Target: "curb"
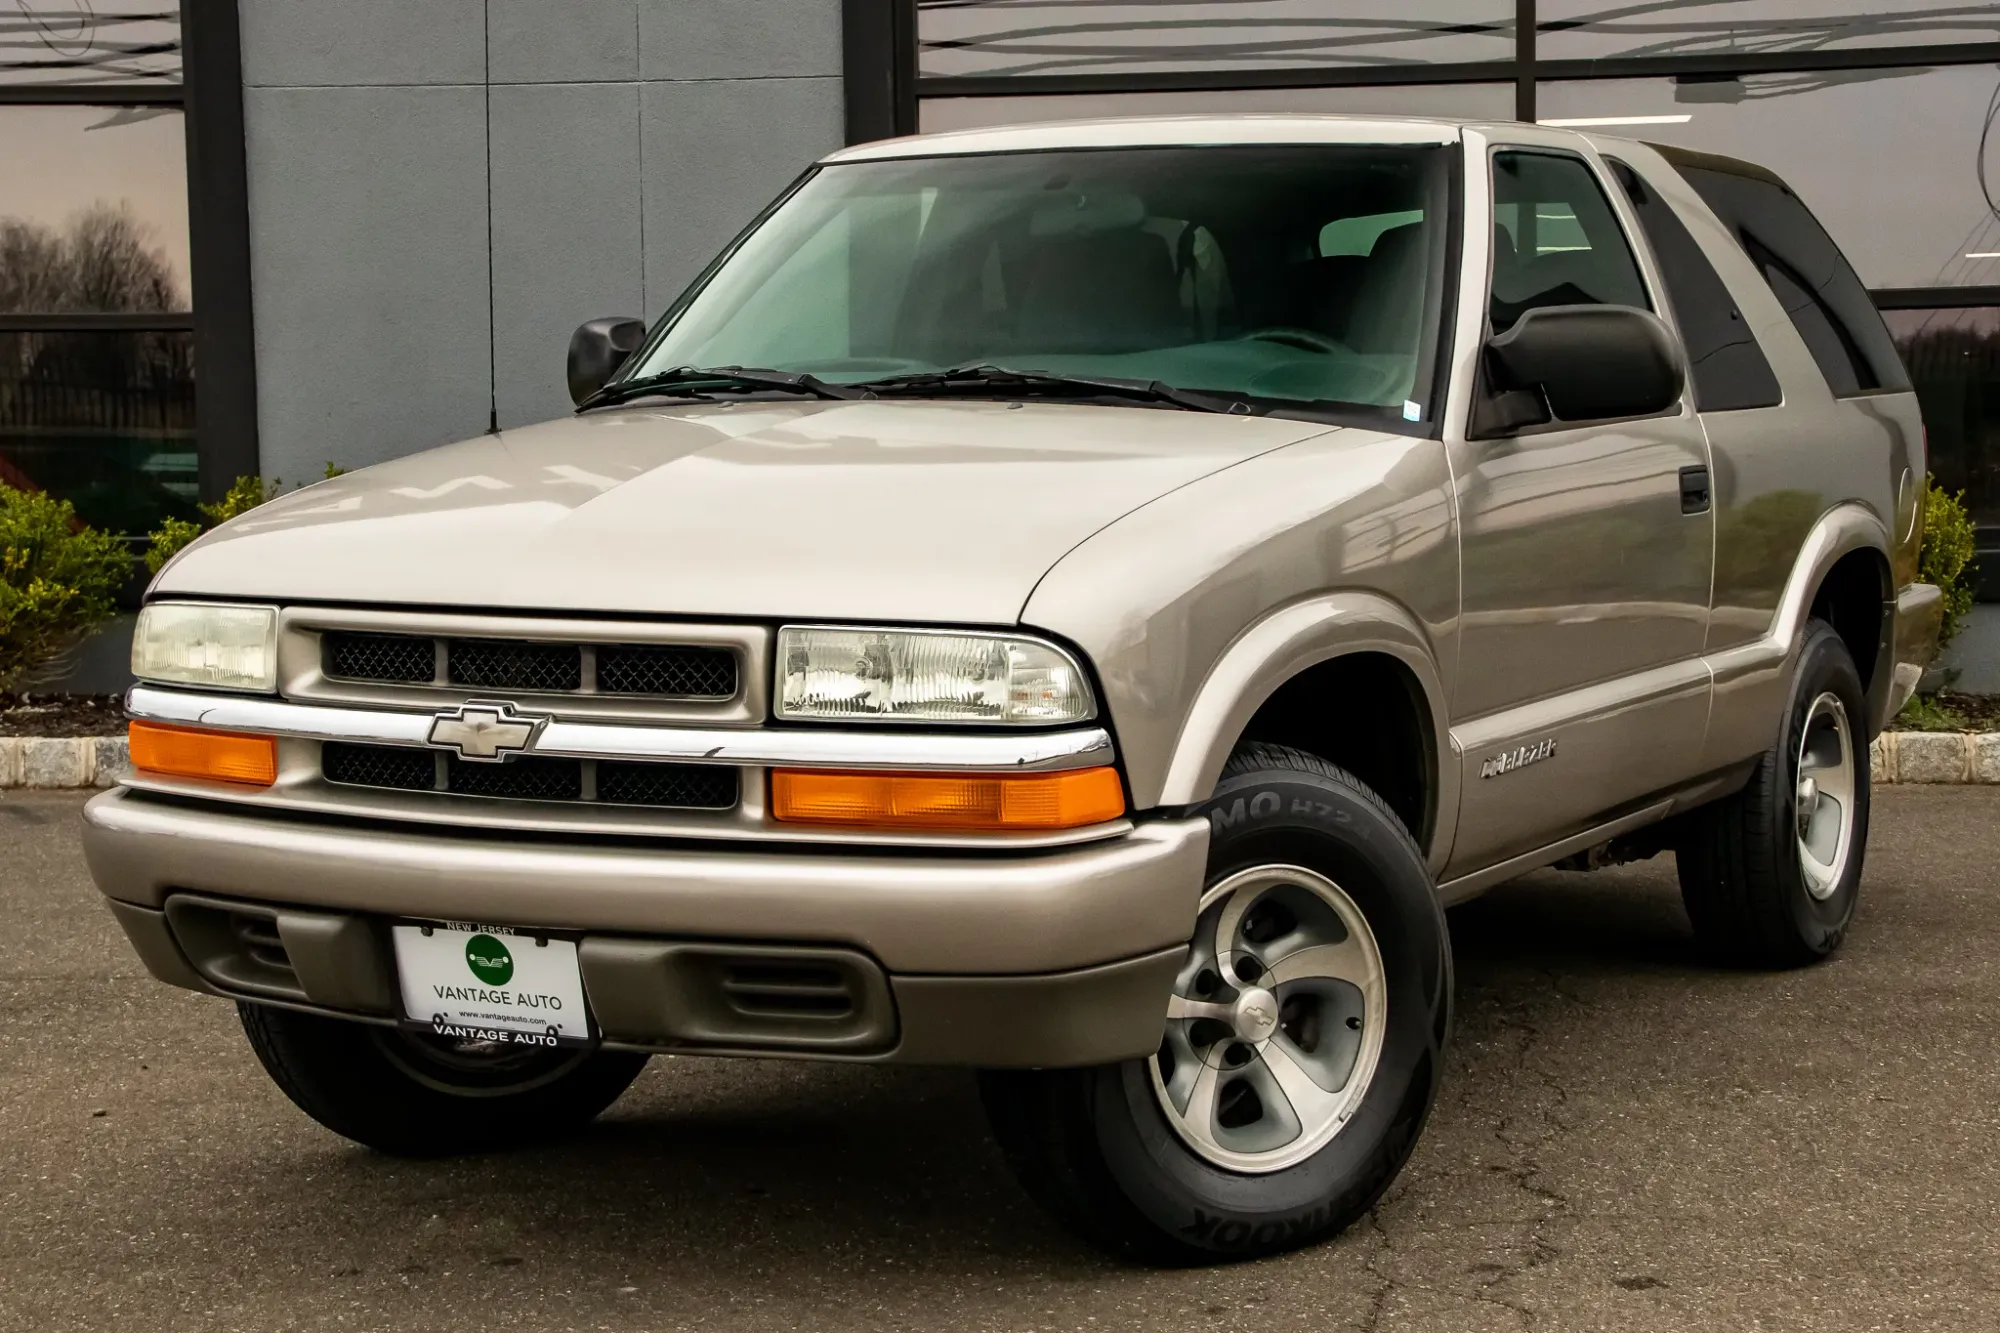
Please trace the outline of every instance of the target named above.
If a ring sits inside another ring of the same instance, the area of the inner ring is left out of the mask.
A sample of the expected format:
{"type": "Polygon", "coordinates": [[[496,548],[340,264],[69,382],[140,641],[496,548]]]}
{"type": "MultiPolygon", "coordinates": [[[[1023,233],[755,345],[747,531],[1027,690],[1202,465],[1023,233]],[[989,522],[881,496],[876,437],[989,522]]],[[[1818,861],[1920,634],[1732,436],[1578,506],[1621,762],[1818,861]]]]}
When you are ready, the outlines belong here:
{"type": "Polygon", "coordinates": [[[0,788],[52,789],[111,788],[129,769],[127,742],[123,736],[96,737],[0,737],[0,788]]]}
{"type": "Polygon", "coordinates": [[[1875,782],[1897,784],[2000,784],[2000,732],[1970,733],[1894,731],[1879,736],[1871,745],[1871,771],[1875,782]]]}
{"type": "MultiPolygon", "coordinates": [[[[1871,744],[1871,774],[1876,784],[1965,784],[2000,785],[2000,732],[1972,733],[1905,732],[1886,732],[1871,744]]],[[[0,737],[0,789],[82,789],[111,787],[129,770],[127,743],[124,737],[82,737],[66,738],[0,737]]]]}

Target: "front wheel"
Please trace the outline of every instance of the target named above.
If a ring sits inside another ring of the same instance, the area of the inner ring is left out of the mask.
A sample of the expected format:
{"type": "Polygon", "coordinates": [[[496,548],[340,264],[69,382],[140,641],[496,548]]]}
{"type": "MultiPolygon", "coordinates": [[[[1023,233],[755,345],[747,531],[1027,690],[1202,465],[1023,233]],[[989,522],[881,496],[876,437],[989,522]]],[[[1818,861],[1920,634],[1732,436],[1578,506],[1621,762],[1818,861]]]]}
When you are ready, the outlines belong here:
{"type": "Polygon", "coordinates": [[[1208,876],[1193,941],[1166,1007],[1163,1042],[1152,1058],[1090,1069],[985,1072],[981,1090],[997,1140],[1027,1191],[1060,1221],[1109,1251],[1153,1262],[1194,1263],[1274,1253],[1322,1239],[1361,1217],[1389,1185],[1413,1148],[1437,1092],[1449,1019],[1452,968],[1445,924],[1423,856],[1395,815],[1351,775],[1295,750],[1254,744],[1232,758],[1207,809],[1213,830],[1208,876]]]}
{"type": "Polygon", "coordinates": [[[479,1040],[458,1040],[391,1027],[330,1018],[264,1005],[241,1003],[238,1010],[251,1047],[274,1082],[304,1113],[336,1133],[391,1155],[425,1157],[496,1150],[554,1137],[578,1129],[608,1107],[640,1073],[648,1058],[643,1054],[523,1047],[479,1040]]]}

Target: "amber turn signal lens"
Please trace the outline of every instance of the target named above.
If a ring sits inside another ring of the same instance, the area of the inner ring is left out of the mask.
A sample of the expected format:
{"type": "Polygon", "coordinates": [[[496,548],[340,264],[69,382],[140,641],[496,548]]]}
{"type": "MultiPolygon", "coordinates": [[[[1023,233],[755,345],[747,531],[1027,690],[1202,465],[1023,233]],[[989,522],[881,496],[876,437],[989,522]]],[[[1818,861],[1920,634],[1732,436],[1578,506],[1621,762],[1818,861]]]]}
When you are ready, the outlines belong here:
{"type": "Polygon", "coordinates": [[[1122,786],[1114,768],[1101,767],[1045,774],[968,775],[773,770],[771,774],[771,811],[778,821],[876,828],[914,828],[971,831],[1042,831],[1075,828],[1115,819],[1126,812],[1122,786]]]}
{"type": "Polygon", "coordinates": [[[134,769],[160,774],[262,786],[274,784],[277,771],[275,741],[272,737],[167,726],[134,720],[128,724],[130,759],[134,769]]]}

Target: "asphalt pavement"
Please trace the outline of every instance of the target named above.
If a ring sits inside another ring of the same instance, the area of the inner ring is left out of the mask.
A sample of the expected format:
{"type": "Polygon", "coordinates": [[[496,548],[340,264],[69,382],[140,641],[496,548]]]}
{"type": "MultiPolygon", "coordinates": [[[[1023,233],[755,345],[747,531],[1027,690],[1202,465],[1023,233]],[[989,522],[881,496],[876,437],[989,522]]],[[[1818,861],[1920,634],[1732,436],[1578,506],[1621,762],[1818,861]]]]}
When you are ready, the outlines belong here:
{"type": "Polygon", "coordinates": [[[1112,1264],[1066,1238],[1017,1193],[985,1133],[968,1075],[747,1061],[660,1058],[596,1128],[575,1142],[517,1155],[437,1163],[396,1162],[347,1144],[308,1122],[267,1082],[244,1043],[231,1006],[152,983],[100,906],[77,849],[79,796],[8,792],[0,814],[0,1330],[1034,1330],[1038,1329],[1421,1330],[1976,1330],[2000,1327],[2000,876],[2000,789],[1879,790],[1861,915],[1845,949],[1824,967],[1783,975],[1718,972],[1695,958],[1667,859],[1589,874],[1539,873],[1452,913],[1459,971],[1457,1037],[1446,1093],[1410,1166],[1370,1220],[1320,1248],[1250,1265],[1162,1273],[1112,1264]]]}

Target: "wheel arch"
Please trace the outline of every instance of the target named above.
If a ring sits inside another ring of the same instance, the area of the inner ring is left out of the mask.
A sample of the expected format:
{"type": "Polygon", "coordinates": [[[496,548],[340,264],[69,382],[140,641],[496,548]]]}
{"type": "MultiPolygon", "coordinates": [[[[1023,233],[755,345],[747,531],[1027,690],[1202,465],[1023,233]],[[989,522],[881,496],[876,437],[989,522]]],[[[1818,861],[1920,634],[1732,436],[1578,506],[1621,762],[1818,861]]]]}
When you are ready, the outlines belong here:
{"type": "Polygon", "coordinates": [[[1869,733],[1871,737],[1885,725],[1889,689],[1893,672],[1895,597],[1888,553],[1871,545],[1857,545],[1834,558],[1819,577],[1809,604],[1810,618],[1827,620],[1845,643],[1859,673],[1869,712],[1869,733]]]}
{"type": "Polygon", "coordinates": [[[1162,788],[1162,805],[1192,805],[1209,797],[1231,753],[1248,740],[1290,745],[1342,766],[1375,789],[1405,821],[1436,872],[1449,852],[1458,806],[1458,766],[1451,745],[1444,690],[1428,636],[1411,612],[1379,594],[1355,591],[1315,596],[1274,610],[1238,635],[1207,674],[1183,718],[1162,788]],[[1358,708],[1315,708],[1319,698],[1355,694],[1358,708]]]}

